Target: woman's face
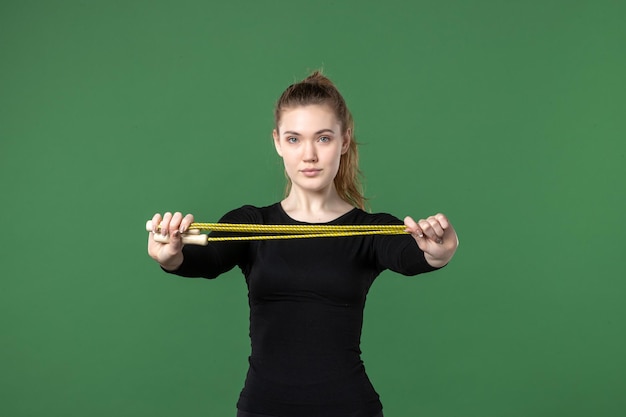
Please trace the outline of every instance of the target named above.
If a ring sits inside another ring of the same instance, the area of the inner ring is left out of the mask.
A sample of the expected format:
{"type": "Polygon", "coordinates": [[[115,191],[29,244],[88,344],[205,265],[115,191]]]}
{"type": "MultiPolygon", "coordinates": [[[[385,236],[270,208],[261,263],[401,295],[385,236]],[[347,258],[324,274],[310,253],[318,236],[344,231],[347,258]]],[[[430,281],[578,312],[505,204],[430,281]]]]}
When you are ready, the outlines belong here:
{"type": "Polygon", "coordinates": [[[278,154],[282,157],[287,174],[292,182],[292,186],[305,190],[318,192],[334,186],[333,181],[338,171],[341,155],[347,151],[350,143],[350,131],[343,135],[341,131],[342,127],[331,108],[324,105],[307,105],[282,110],[281,116],[278,128],[273,131],[274,143],[278,154]]]}

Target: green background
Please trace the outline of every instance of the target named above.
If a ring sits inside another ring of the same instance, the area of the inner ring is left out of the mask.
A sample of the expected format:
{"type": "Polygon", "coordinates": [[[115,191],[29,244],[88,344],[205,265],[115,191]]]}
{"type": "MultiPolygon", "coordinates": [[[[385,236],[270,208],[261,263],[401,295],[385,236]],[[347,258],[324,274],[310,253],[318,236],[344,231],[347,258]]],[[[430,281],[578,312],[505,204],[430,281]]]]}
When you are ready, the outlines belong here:
{"type": "Polygon", "coordinates": [[[238,270],[213,281],[180,279],[163,274],[147,255],[144,225],[154,212],[173,210],[195,213],[197,221],[216,221],[224,212],[244,204],[267,205],[282,198],[282,165],[271,144],[272,105],[286,86],[320,67],[338,84],[354,114],[371,210],[421,217],[443,211],[453,220],[462,241],[454,261],[442,271],[409,279],[385,272],[374,284],[366,307],[363,346],[365,365],[384,402],[386,417],[623,416],[626,412],[626,269],[624,265],[626,150],[626,3],[618,1],[274,1],[2,1],[0,8],[0,416],[233,416],[249,353],[246,288],[238,270]]]}

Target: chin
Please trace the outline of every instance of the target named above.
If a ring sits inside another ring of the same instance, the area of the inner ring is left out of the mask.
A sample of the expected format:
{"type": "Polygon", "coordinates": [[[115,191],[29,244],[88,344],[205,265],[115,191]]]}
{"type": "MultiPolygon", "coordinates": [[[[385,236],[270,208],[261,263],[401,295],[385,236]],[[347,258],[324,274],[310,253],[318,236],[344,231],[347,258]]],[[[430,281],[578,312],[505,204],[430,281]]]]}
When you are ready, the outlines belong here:
{"type": "Polygon", "coordinates": [[[306,192],[313,192],[317,193],[326,190],[332,186],[332,183],[317,183],[317,184],[302,182],[293,182],[292,180],[292,185],[296,186],[299,189],[306,192]]]}

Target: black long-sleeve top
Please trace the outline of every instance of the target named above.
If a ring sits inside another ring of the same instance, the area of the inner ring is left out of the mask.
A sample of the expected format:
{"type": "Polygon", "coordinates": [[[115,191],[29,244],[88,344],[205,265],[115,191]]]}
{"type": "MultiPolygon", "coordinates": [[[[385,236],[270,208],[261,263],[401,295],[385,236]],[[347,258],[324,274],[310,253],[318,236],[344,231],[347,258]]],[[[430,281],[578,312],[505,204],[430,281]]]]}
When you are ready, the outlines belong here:
{"type": "MultiPolygon", "coordinates": [[[[246,381],[236,407],[244,411],[281,417],[372,417],[383,409],[378,395],[370,383],[360,356],[360,340],[366,295],[375,278],[384,270],[388,269],[404,275],[413,275],[434,270],[426,261],[423,253],[410,235],[369,236],[250,241],[212,242],[207,246],[184,246],[184,263],[174,274],[189,277],[214,278],[236,266],[240,268],[247,282],[250,311],[250,335],[252,349],[246,381]]],[[[225,223],[286,224],[308,224],[293,220],[284,211],[279,203],[266,207],[245,206],[227,213],[219,222],[225,223]]],[[[370,214],[356,208],[327,224],[403,224],[398,218],[387,214],[370,214]]]]}

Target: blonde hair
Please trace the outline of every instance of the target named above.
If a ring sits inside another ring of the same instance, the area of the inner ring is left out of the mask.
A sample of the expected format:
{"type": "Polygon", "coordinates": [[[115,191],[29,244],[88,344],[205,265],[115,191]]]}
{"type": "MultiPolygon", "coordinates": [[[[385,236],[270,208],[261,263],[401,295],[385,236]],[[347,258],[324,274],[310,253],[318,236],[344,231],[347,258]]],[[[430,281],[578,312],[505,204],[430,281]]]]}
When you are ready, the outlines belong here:
{"type": "MultiPolygon", "coordinates": [[[[348,131],[352,132],[349,148],[341,157],[338,172],[334,180],[335,187],[340,197],[347,202],[358,208],[365,209],[365,200],[361,179],[362,175],[359,168],[359,163],[357,143],[354,133],[354,121],[343,97],[333,83],[319,71],[315,71],[303,80],[288,87],[282,94],[276,104],[274,112],[275,126],[277,131],[283,110],[300,106],[313,105],[326,105],[333,109],[342,129],[342,135],[346,135],[348,131]]],[[[287,176],[286,195],[291,189],[291,181],[287,176]]]]}

